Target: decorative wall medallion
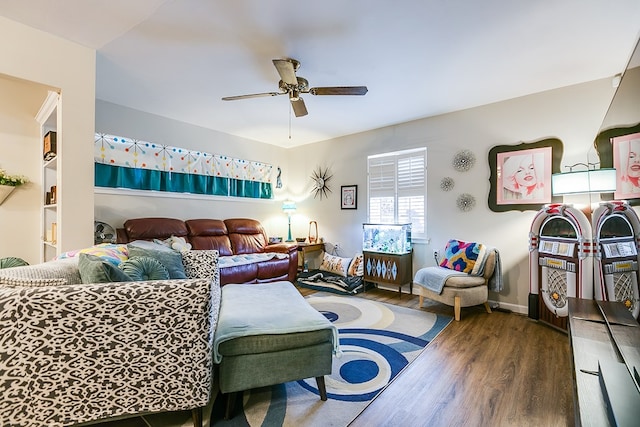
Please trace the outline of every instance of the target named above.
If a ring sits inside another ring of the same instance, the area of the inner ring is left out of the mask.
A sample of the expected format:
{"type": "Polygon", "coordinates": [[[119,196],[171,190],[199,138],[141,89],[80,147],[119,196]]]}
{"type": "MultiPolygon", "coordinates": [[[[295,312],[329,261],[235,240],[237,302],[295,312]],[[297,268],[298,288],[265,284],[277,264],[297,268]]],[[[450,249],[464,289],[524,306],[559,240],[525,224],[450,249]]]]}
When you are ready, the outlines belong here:
{"type": "Polygon", "coordinates": [[[328,167],[323,170],[320,166],[316,170],[314,170],[311,177],[314,182],[313,187],[311,191],[314,195],[314,199],[319,196],[322,201],[323,196],[326,198],[331,191],[329,187],[328,182],[332,177],[332,173],[331,175],[328,167]]]}
{"type": "Polygon", "coordinates": [[[467,193],[462,193],[464,194],[459,195],[457,199],[457,205],[460,210],[464,212],[468,212],[474,208],[476,203],[475,198],[471,195],[467,193]]]}
{"type": "Polygon", "coordinates": [[[449,177],[446,177],[441,180],[440,186],[441,190],[446,191],[451,191],[454,187],[455,183],[453,179],[449,177]]]}
{"type": "Polygon", "coordinates": [[[462,150],[455,154],[453,161],[453,166],[456,170],[461,172],[465,172],[471,169],[475,163],[475,155],[470,150],[462,150]]]}

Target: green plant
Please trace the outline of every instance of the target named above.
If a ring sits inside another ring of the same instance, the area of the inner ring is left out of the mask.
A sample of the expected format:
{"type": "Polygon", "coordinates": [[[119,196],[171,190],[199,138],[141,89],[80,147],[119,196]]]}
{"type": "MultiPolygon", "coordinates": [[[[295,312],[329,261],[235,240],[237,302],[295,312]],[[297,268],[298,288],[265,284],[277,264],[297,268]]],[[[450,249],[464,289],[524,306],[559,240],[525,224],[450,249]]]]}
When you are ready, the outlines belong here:
{"type": "Polygon", "coordinates": [[[20,175],[8,175],[4,169],[0,169],[0,185],[17,186],[30,182],[27,177],[20,175]]]}

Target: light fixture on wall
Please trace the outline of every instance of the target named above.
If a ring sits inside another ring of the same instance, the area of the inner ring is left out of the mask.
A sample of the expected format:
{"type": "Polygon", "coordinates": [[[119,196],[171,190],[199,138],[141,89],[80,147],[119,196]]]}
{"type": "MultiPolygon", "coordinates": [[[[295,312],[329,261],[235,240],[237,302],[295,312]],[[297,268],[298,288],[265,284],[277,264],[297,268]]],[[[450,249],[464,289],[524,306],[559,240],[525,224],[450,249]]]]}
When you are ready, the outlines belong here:
{"type": "Polygon", "coordinates": [[[286,241],[287,242],[292,242],[294,241],[292,237],[291,226],[291,216],[296,210],[296,205],[295,201],[287,200],[283,202],[282,208],[283,212],[287,214],[288,218],[288,237],[286,241]]]}
{"type": "Polygon", "coordinates": [[[594,169],[598,163],[577,163],[570,166],[566,166],[570,172],[561,173],[552,175],[552,192],[553,196],[574,194],[593,193],[608,193],[615,192],[616,188],[616,170],[613,168],[606,168],[594,169]],[[586,167],[586,170],[574,171],[577,166],[586,167]]]}

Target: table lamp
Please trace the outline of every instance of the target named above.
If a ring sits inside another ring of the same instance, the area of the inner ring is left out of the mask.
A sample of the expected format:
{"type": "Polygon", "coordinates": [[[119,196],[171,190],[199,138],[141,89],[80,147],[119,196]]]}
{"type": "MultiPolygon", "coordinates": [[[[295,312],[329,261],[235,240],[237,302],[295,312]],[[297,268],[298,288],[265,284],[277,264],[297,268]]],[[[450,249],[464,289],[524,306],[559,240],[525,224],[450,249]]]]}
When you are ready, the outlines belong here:
{"type": "Polygon", "coordinates": [[[291,230],[291,216],[296,210],[296,203],[293,201],[287,200],[283,202],[282,208],[283,212],[287,214],[288,216],[288,237],[286,241],[287,242],[293,242],[293,240],[291,230]]]}

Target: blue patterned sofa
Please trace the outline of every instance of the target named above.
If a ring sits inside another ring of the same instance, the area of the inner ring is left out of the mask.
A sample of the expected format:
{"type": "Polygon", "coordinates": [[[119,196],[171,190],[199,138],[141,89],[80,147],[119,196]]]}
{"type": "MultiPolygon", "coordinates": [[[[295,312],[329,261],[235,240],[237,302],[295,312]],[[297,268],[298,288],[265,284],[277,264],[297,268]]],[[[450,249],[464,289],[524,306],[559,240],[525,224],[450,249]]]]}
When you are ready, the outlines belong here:
{"type": "Polygon", "coordinates": [[[77,257],[57,260],[30,266],[0,269],[0,406],[0,426],[63,426],[148,413],[181,410],[192,410],[195,426],[202,425],[202,408],[209,402],[212,383],[212,348],[220,301],[220,290],[216,251],[192,251],[208,255],[208,262],[195,262],[198,267],[187,272],[187,279],[149,280],[130,282],[82,283],[77,257]]]}

